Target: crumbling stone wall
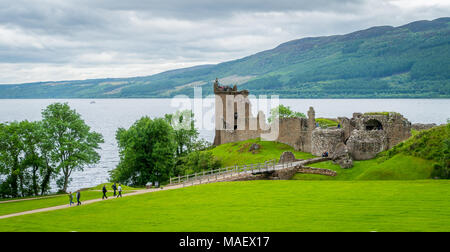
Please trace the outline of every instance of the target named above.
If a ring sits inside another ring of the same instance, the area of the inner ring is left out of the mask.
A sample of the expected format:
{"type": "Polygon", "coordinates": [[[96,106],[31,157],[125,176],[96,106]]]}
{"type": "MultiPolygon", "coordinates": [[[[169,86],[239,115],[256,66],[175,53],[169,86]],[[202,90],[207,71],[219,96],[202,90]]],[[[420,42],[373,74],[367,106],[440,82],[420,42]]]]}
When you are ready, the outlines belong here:
{"type": "Polygon", "coordinates": [[[312,133],[312,150],[311,152],[313,155],[320,156],[325,152],[329,152],[329,155],[333,154],[336,145],[344,142],[344,130],[340,129],[322,129],[316,128],[312,133]]]}
{"type": "Polygon", "coordinates": [[[351,135],[347,142],[347,146],[354,160],[365,160],[374,158],[378,153],[383,151],[388,148],[388,143],[386,133],[382,130],[374,130],[370,131],[364,130],[354,130],[351,135]]]}
{"type": "Polygon", "coordinates": [[[300,166],[299,168],[298,166],[297,172],[301,173],[310,174],[317,174],[329,176],[336,176],[337,174],[337,172],[332,170],[326,169],[309,167],[305,166],[300,166]]]}
{"type": "MultiPolygon", "coordinates": [[[[362,130],[367,130],[368,123],[375,121],[379,122],[382,126],[382,130],[384,131],[387,142],[387,148],[391,148],[397,144],[407,139],[411,136],[411,123],[400,114],[391,112],[387,114],[358,114],[357,117],[352,118],[353,122],[354,120],[355,129],[362,130]]],[[[373,129],[374,132],[380,129],[373,129]]]]}
{"type": "Polygon", "coordinates": [[[296,150],[304,150],[308,149],[307,145],[310,145],[307,139],[302,139],[302,132],[308,131],[307,123],[307,119],[303,118],[281,118],[279,121],[279,131],[277,141],[291,146],[296,150]]]}
{"type": "Polygon", "coordinates": [[[288,180],[290,179],[297,173],[298,169],[297,167],[290,167],[292,168],[288,168],[280,170],[275,171],[267,178],[272,179],[288,180]]]}

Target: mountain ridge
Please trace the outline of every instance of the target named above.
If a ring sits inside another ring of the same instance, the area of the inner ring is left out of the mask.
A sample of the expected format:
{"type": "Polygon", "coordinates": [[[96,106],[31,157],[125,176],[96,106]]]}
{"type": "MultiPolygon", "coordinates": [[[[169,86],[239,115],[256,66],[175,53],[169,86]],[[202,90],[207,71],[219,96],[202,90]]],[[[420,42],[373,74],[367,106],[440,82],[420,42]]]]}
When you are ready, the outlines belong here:
{"type": "Polygon", "coordinates": [[[254,94],[276,94],[288,98],[450,98],[450,61],[450,17],[443,17],[431,21],[422,20],[396,27],[390,26],[377,26],[347,34],[316,37],[308,37],[285,42],[272,49],[263,51],[238,59],[217,64],[203,65],[171,70],[148,76],[121,78],[108,78],[68,81],[58,81],[0,85],[0,98],[167,98],[182,94],[193,96],[193,86],[204,86],[204,96],[212,94],[212,87],[208,85],[217,77],[226,85],[238,84],[240,88],[248,89],[254,94]]]}

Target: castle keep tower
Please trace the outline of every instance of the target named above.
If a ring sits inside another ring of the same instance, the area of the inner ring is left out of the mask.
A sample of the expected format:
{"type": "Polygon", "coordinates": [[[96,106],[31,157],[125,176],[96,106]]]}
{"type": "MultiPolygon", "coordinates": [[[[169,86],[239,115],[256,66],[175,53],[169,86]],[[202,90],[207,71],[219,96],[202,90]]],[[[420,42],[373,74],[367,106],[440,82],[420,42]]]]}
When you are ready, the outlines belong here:
{"type": "Polygon", "coordinates": [[[244,90],[238,91],[236,84],[232,87],[228,86],[221,86],[218,81],[218,78],[213,85],[215,97],[215,131],[216,133],[214,141],[214,145],[219,145],[228,142],[246,140],[242,138],[246,135],[253,136],[253,134],[249,133],[251,116],[250,107],[250,103],[248,97],[249,93],[248,90],[244,90]]]}

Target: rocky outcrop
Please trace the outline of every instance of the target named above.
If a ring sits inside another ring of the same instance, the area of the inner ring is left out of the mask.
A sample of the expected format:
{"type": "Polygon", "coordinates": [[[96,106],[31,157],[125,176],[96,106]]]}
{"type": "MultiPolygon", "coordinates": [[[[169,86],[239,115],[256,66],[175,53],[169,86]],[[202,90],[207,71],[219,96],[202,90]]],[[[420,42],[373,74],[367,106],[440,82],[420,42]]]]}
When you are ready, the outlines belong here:
{"type": "Polygon", "coordinates": [[[331,158],[335,164],[337,164],[342,168],[347,169],[353,167],[353,160],[347,146],[343,143],[338,143],[335,147],[331,156],[331,158]]]}
{"type": "Polygon", "coordinates": [[[382,130],[354,130],[349,138],[347,142],[348,151],[350,152],[353,159],[356,160],[365,160],[374,158],[378,153],[383,151],[388,148],[388,143],[386,133],[382,130]]]}
{"type": "Polygon", "coordinates": [[[300,161],[296,159],[294,154],[291,152],[286,151],[288,152],[283,152],[281,156],[280,157],[279,161],[280,165],[282,163],[287,163],[291,162],[300,161]]]}

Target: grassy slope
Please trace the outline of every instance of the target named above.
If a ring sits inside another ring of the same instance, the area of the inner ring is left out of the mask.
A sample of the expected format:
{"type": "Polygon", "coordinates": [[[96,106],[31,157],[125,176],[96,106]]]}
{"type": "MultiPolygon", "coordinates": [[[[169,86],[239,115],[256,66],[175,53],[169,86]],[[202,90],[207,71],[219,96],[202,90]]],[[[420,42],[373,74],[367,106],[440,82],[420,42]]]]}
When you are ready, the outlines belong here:
{"type": "MultiPolygon", "coordinates": [[[[54,197],[48,198],[38,199],[22,201],[6,203],[0,203],[0,216],[14,213],[32,210],[50,207],[62,205],[69,203],[69,199],[67,193],[62,195],[58,195],[54,197]]],[[[102,197],[102,192],[93,190],[99,190],[102,188],[102,184],[89,190],[81,192],[81,202],[102,197]]],[[[128,193],[136,189],[129,187],[123,187],[123,194],[128,193]]],[[[113,196],[113,193],[111,187],[107,187],[108,192],[106,196],[113,196]]],[[[74,202],[76,202],[75,193],[73,193],[74,197],[74,202]]]]}
{"type": "Polygon", "coordinates": [[[191,187],[123,198],[118,200],[106,201],[67,209],[0,220],[0,231],[200,231],[359,231],[450,231],[450,181],[429,181],[263,181],[220,183],[191,187]]]}
{"type": "Polygon", "coordinates": [[[390,158],[398,154],[406,154],[425,159],[429,160],[433,160],[439,162],[445,156],[449,155],[445,142],[450,140],[450,124],[446,124],[448,125],[443,125],[426,130],[415,132],[411,138],[395,146],[391,149],[387,151],[380,154],[379,156],[386,159],[390,158]]]}
{"type": "Polygon", "coordinates": [[[338,165],[334,164],[330,161],[309,165],[312,167],[329,169],[334,170],[339,174],[335,177],[332,177],[320,175],[302,174],[298,173],[292,179],[299,180],[407,180],[426,179],[430,178],[434,162],[415,157],[399,154],[387,160],[377,159],[362,161],[355,161],[354,166],[350,169],[343,169],[338,165]]]}
{"type": "Polygon", "coordinates": [[[263,141],[259,139],[253,139],[240,142],[224,144],[216,147],[210,151],[215,157],[219,158],[222,162],[223,166],[229,166],[247,164],[258,163],[262,163],[265,161],[275,159],[279,159],[282,153],[286,151],[290,151],[294,153],[297,158],[301,159],[305,159],[315,157],[309,153],[299,152],[294,150],[291,146],[277,142],[263,141]],[[259,144],[262,148],[254,153],[250,152],[249,149],[252,144],[259,144]]]}
{"type": "Polygon", "coordinates": [[[338,126],[338,122],[336,120],[332,120],[325,118],[316,118],[316,123],[318,123],[320,127],[325,128],[338,126]]]}

